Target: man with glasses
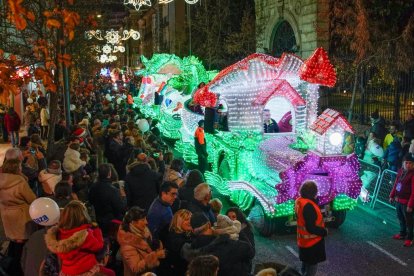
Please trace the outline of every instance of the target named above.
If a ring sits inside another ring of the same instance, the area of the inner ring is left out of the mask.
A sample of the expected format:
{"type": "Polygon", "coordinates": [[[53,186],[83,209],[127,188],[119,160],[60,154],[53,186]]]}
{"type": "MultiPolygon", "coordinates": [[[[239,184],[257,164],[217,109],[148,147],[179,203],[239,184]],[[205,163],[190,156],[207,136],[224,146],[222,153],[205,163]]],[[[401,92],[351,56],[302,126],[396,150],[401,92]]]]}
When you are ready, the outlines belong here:
{"type": "Polygon", "coordinates": [[[160,195],[152,203],[148,211],[147,218],[148,223],[148,227],[152,235],[153,241],[153,248],[159,248],[160,242],[158,241],[165,241],[168,234],[168,229],[172,219],[173,213],[171,207],[178,196],[178,186],[176,183],[167,181],[162,184],[160,188],[160,195]]]}

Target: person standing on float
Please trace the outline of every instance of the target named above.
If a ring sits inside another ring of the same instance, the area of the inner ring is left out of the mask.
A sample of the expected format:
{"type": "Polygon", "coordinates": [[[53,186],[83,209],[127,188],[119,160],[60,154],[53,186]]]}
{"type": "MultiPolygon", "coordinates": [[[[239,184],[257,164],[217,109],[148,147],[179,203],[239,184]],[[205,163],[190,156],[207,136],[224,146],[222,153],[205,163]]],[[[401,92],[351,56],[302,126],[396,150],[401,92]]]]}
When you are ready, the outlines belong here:
{"type": "Polygon", "coordinates": [[[297,242],[299,249],[299,257],[302,262],[302,266],[301,271],[303,276],[311,276],[316,275],[318,264],[326,260],[325,244],[324,239],[328,232],[325,227],[323,217],[319,207],[316,202],[317,190],[317,186],[315,182],[311,181],[305,181],[300,188],[300,196],[295,203],[295,210],[297,218],[297,242]]]}
{"type": "Polygon", "coordinates": [[[198,126],[196,130],[194,135],[195,145],[196,152],[198,156],[198,162],[199,170],[204,174],[205,171],[208,163],[207,159],[208,155],[206,148],[206,143],[204,131],[204,120],[200,120],[198,123],[198,126]]]}

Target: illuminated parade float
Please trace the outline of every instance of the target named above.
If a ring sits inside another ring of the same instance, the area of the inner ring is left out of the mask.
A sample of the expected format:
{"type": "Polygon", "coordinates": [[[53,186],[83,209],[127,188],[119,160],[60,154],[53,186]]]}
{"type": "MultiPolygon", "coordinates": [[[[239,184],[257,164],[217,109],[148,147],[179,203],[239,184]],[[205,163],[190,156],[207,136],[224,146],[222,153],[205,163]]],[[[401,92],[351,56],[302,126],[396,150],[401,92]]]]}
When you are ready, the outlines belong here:
{"type": "Polygon", "coordinates": [[[172,139],[180,139],[181,135],[180,131],[183,125],[181,120],[182,114],[182,109],[185,102],[191,99],[191,94],[201,82],[207,83],[218,73],[214,71],[207,71],[199,60],[193,56],[186,57],[182,59],[174,55],[168,54],[156,54],[149,60],[142,56],[142,62],[146,67],[137,74],[142,76],[142,81],[139,93],[139,98],[135,100],[140,104],[140,109],[145,115],[159,120],[158,126],[163,136],[172,139]]]}
{"type": "MultiPolygon", "coordinates": [[[[170,99],[180,123],[173,126],[177,130],[175,149],[181,153],[187,162],[197,163],[193,142],[193,134],[199,120],[206,118],[206,137],[209,163],[213,165],[211,171],[205,173],[206,181],[221,194],[227,196],[243,210],[249,213],[249,217],[262,234],[268,235],[289,225],[294,225],[294,201],[299,195],[299,186],[306,180],[314,180],[318,185],[319,204],[324,207],[326,218],[332,226],[339,227],[345,219],[346,211],[353,208],[360,193],[362,183],[358,176],[359,164],[355,154],[345,155],[341,153],[345,134],[354,132],[344,116],[329,108],[318,117],[317,106],[320,85],[335,86],[336,75],[324,49],[318,48],[306,62],[292,54],[283,54],[280,59],[263,54],[253,54],[221,71],[215,78],[193,93],[177,93],[178,89],[173,93],[184,95],[179,100],[170,99]],[[279,133],[264,133],[264,115],[265,111],[278,124],[279,133]],[[211,120],[215,121],[213,130],[208,130],[207,126],[211,120]],[[182,108],[176,105],[184,102],[182,108]],[[213,109],[214,117],[209,117],[213,109]]],[[[163,86],[159,84],[167,81],[170,90],[175,88],[170,79],[179,77],[183,70],[177,65],[179,71],[158,77],[163,71],[159,67],[142,83],[141,96],[144,106],[152,101],[155,92],[162,94],[163,86]]],[[[165,101],[170,98],[168,91],[164,93],[163,105],[157,117],[163,119],[163,114],[171,114],[165,101]]],[[[170,129],[161,128],[164,136],[171,137],[171,125],[164,122],[160,125],[170,125],[170,129]]],[[[205,80],[193,79],[189,82],[194,84],[205,80]]]]}

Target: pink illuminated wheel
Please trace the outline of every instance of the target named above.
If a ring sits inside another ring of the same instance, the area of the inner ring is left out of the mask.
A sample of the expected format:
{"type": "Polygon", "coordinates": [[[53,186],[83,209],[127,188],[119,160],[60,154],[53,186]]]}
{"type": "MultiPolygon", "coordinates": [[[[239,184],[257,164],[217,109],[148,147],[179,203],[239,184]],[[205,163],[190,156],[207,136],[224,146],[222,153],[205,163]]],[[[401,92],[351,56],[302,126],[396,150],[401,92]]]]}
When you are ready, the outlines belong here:
{"type": "Polygon", "coordinates": [[[341,210],[339,211],[332,211],[332,215],[335,219],[333,221],[327,222],[327,226],[331,228],[335,228],[336,229],[340,227],[344,222],[346,218],[346,212],[345,210],[341,210]]]}

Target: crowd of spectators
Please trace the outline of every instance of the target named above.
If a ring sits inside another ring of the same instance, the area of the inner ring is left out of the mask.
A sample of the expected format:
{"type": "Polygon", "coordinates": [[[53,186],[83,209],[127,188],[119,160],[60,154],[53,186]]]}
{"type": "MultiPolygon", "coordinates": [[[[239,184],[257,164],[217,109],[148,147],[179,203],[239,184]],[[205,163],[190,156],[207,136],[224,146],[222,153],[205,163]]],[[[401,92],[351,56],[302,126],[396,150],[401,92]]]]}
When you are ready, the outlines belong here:
{"type": "MultiPolygon", "coordinates": [[[[55,152],[46,157],[45,141],[48,137],[49,122],[47,100],[43,97],[33,98],[26,107],[23,123],[26,136],[12,138],[12,146],[6,153],[0,176],[0,211],[5,234],[10,243],[7,254],[13,263],[8,267],[13,275],[85,275],[158,275],[252,275],[252,261],[255,255],[255,244],[252,226],[241,210],[235,207],[223,211],[220,200],[212,198],[212,188],[205,181],[203,173],[196,169],[187,170],[185,162],[174,154],[160,136],[156,121],[144,117],[138,108],[133,106],[128,92],[108,90],[107,82],[100,81],[91,93],[75,95],[72,99],[74,105],[71,110],[74,120],[69,130],[62,116],[55,126],[55,152]],[[29,215],[29,205],[38,197],[50,197],[61,207],[61,216],[57,225],[46,227],[35,225],[29,215]],[[149,129],[140,129],[136,120],[147,120],[149,129]],[[199,274],[200,269],[207,273],[199,274]]],[[[6,111],[11,117],[14,111],[6,111]]]]}
{"type": "Polygon", "coordinates": [[[388,169],[396,172],[402,165],[404,157],[409,153],[414,154],[414,114],[409,114],[405,122],[401,124],[397,122],[392,122],[387,128],[384,118],[376,111],[371,114],[371,128],[363,135],[354,137],[350,135],[346,137],[343,152],[347,154],[355,152],[359,159],[360,159],[367,163],[375,165],[381,168],[381,170],[388,169]]]}

